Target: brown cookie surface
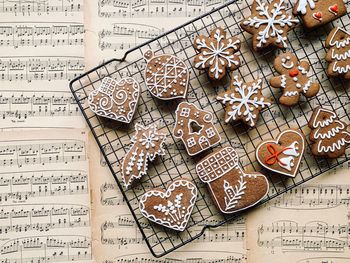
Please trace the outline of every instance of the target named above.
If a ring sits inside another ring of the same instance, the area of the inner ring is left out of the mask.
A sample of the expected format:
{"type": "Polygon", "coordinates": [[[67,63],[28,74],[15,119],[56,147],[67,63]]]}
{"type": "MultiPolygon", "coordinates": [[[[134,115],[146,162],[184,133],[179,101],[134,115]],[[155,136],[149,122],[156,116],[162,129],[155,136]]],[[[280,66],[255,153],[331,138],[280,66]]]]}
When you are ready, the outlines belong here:
{"type": "Polygon", "coordinates": [[[291,15],[286,12],[285,0],[274,0],[270,2],[262,0],[254,0],[251,9],[251,15],[247,18],[242,21],[240,25],[241,25],[242,29],[253,35],[253,50],[258,51],[264,49],[271,45],[275,46],[279,48],[287,48],[287,33],[295,26],[300,22],[291,15]]]}
{"type": "Polygon", "coordinates": [[[329,64],[327,70],[327,75],[331,77],[341,77],[345,79],[350,79],[350,33],[345,30],[341,28],[337,27],[332,30],[327,37],[325,45],[329,49],[326,55],[326,60],[329,64]]]}
{"type": "Polygon", "coordinates": [[[184,144],[189,155],[193,156],[217,144],[221,141],[221,137],[213,123],[213,114],[207,111],[199,109],[196,105],[186,102],[181,102],[178,106],[176,112],[175,127],[174,125],[173,133],[174,137],[182,140],[184,144]]]}
{"type": "Polygon", "coordinates": [[[124,78],[118,81],[115,80],[109,77],[105,77],[102,82],[99,88],[91,92],[88,97],[88,103],[91,110],[99,116],[107,118],[126,123],[130,123],[135,113],[140,94],[140,88],[138,82],[132,78],[124,78]]]}
{"type": "Polygon", "coordinates": [[[301,93],[308,98],[315,96],[318,92],[320,88],[320,84],[316,82],[312,82],[308,76],[308,73],[310,69],[310,64],[304,60],[300,61],[295,55],[289,52],[281,53],[281,54],[275,58],[274,63],[274,67],[280,75],[272,77],[270,81],[271,86],[277,88],[281,88],[283,93],[279,100],[280,103],[286,106],[292,106],[298,103],[300,98],[301,93]]]}
{"type": "Polygon", "coordinates": [[[204,158],[201,162],[196,165],[196,171],[201,181],[207,184],[210,193],[215,205],[216,205],[222,213],[234,213],[248,208],[255,205],[267,195],[269,187],[268,181],[265,176],[259,173],[247,173],[240,167],[239,158],[235,150],[231,147],[226,147],[216,151],[204,158]]]}
{"type": "Polygon", "coordinates": [[[164,150],[164,146],[166,135],[160,132],[155,124],[144,126],[140,124],[135,124],[135,130],[136,130],[135,134],[131,140],[131,146],[129,150],[123,159],[121,172],[123,181],[126,188],[133,184],[134,181],[139,179],[147,173],[148,167],[148,162],[154,160],[157,156],[165,154],[164,150]]]}
{"type": "Polygon", "coordinates": [[[236,37],[232,37],[226,38],[226,32],[221,28],[215,28],[211,33],[209,37],[203,36],[202,35],[195,38],[194,43],[194,47],[199,53],[195,56],[194,60],[194,64],[195,68],[202,70],[207,70],[210,79],[214,80],[218,80],[222,79],[225,75],[227,70],[231,71],[237,69],[240,65],[240,60],[237,54],[234,54],[239,51],[240,47],[240,40],[236,37]]]}
{"type": "Polygon", "coordinates": [[[153,189],[145,193],[140,200],[139,207],[142,214],[148,219],[156,223],[169,228],[179,231],[185,230],[189,220],[197,198],[197,188],[191,181],[184,179],[178,179],[171,183],[166,190],[158,189],[153,189]]]}
{"type": "Polygon", "coordinates": [[[279,134],[275,140],[265,140],[260,143],[256,149],[256,158],[259,163],[265,168],[276,173],[292,177],[295,177],[298,171],[305,148],[305,139],[303,134],[298,131],[290,129],[287,129],[279,134]]]}
{"type": "Polygon", "coordinates": [[[347,11],[346,6],[343,0],[298,0],[295,4],[293,11],[295,15],[299,14],[303,21],[305,27],[309,29],[315,28],[330,22],[346,14],[347,11]]]}
{"type": "Polygon", "coordinates": [[[336,113],[330,110],[319,107],[315,108],[311,117],[308,123],[308,125],[312,130],[310,134],[310,140],[313,142],[312,147],[312,153],[317,156],[324,156],[330,158],[336,158],[344,154],[346,149],[350,143],[350,134],[347,129],[348,129],[348,125],[344,122],[340,121],[336,113]]]}
{"type": "Polygon", "coordinates": [[[156,97],[162,100],[167,100],[180,98],[184,98],[187,96],[187,92],[189,79],[189,72],[188,68],[184,62],[176,56],[167,54],[155,55],[152,50],[145,51],[144,57],[147,61],[145,72],[146,85],[151,94],[156,97]]]}
{"type": "Polygon", "coordinates": [[[233,76],[229,90],[218,95],[217,98],[218,101],[225,105],[225,122],[228,123],[231,121],[241,120],[248,125],[254,127],[258,119],[260,110],[266,107],[271,105],[270,101],[263,96],[261,91],[262,89],[262,80],[258,79],[252,82],[245,83],[237,76],[233,76]]]}

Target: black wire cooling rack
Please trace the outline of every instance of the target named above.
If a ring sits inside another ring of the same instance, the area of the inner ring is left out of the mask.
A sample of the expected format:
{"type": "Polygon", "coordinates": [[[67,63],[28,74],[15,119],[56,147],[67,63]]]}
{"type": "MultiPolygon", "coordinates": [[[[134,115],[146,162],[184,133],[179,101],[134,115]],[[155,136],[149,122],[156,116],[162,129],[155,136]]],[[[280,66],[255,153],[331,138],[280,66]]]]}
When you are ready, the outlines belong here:
{"type": "MultiPolygon", "coordinates": [[[[311,153],[309,140],[299,173],[293,178],[269,176],[257,163],[253,152],[261,140],[274,137],[287,127],[302,129],[307,138],[310,131],[306,126],[314,107],[321,105],[335,111],[342,120],[349,123],[349,95],[346,83],[336,79],[329,79],[325,72],[327,65],[324,59],[326,51],[324,45],[325,40],[332,27],[339,26],[350,31],[350,19],[349,14],[319,29],[307,33],[300,25],[288,34],[290,51],[294,52],[300,59],[307,60],[311,65],[310,76],[322,86],[318,96],[309,100],[303,99],[296,107],[288,108],[277,103],[281,91],[269,87],[268,80],[276,73],[272,66],[274,58],[279,51],[273,50],[258,54],[251,49],[251,36],[241,30],[239,24],[242,19],[250,14],[250,2],[242,1],[232,1],[227,4],[128,51],[122,59],[113,59],[85,73],[71,82],[70,87],[79,106],[133,215],[147,245],[155,257],[160,257],[178,248],[202,235],[207,228],[218,227],[242,214],[236,214],[229,216],[222,215],[213,205],[206,189],[199,180],[194,169],[196,164],[205,154],[193,158],[188,155],[181,141],[175,139],[172,135],[176,107],[179,102],[163,102],[153,98],[147,90],[144,81],[144,70],[146,63],[141,55],[150,48],[157,54],[173,54],[185,61],[191,72],[189,90],[187,100],[206,110],[213,112],[216,119],[216,125],[222,137],[221,147],[231,145],[238,151],[242,165],[247,169],[265,172],[271,182],[269,194],[260,204],[272,199],[348,160],[349,151],[341,158],[334,160],[314,157],[311,153]],[[211,83],[204,71],[198,71],[193,68],[193,58],[196,53],[192,45],[193,39],[200,34],[209,35],[211,30],[219,26],[224,28],[229,35],[239,37],[242,42],[241,54],[242,66],[234,73],[239,75],[247,82],[260,77],[266,83],[262,94],[273,99],[275,103],[262,111],[261,116],[255,128],[247,129],[242,124],[224,125],[224,108],[215,100],[216,94],[229,85],[230,75],[220,83],[211,83]],[[190,178],[199,187],[199,196],[190,221],[186,230],[179,233],[151,223],[140,214],[137,201],[149,189],[155,187],[165,188],[168,183],[180,177],[190,178]],[[98,87],[105,76],[117,79],[127,76],[134,78],[140,83],[142,90],[138,108],[133,121],[130,125],[122,125],[99,118],[88,108],[87,97],[90,92],[98,87]],[[168,136],[165,156],[150,164],[148,173],[136,187],[126,191],[121,183],[120,168],[121,160],[127,151],[134,132],[134,126],[137,122],[146,124],[155,122],[168,136]]],[[[291,4],[288,2],[288,10],[291,11],[291,4]]]]}

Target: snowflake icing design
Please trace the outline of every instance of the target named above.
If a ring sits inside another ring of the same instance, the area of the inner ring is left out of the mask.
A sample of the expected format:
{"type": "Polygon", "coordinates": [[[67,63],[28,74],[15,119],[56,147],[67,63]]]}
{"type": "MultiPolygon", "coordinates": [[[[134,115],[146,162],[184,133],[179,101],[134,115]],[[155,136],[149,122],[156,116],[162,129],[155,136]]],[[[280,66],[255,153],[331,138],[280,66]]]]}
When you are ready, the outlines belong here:
{"type": "Polygon", "coordinates": [[[233,54],[239,50],[240,46],[240,40],[235,37],[226,38],[226,32],[221,28],[216,28],[211,32],[210,37],[200,36],[195,39],[194,44],[195,47],[200,53],[196,55],[194,60],[194,64],[197,69],[209,69],[209,75],[211,78],[219,80],[224,76],[226,72],[226,68],[230,70],[236,70],[240,65],[240,60],[237,54],[233,54]]]}
{"type": "Polygon", "coordinates": [[[270,4],[264,2],[260,2],[263,0],[255,0],[252,9],[256,8],[255,9],[257,13],[251,13],[253,14],[241,23],[242,28],[255,36],[253,42],[256,43],[256,48],[262,48],[268,46],[269,44],[273,44],[281,48],[287,48],[287,32],[295,25],[299,23],[298,19],[293,19],[293,15],[287,15],[285,9],[284,0],[275,0],[270,4]]]}
{"type": "Polygon", "coordinates": [[[238,76],[234,76],[232,82],[230,90],[227,91],[217,97],[217,98],[221,103],[226,105],[226,113],[225,122],[227,123],[232,120],[236,120],[241,119],[249,125],[254,127],[258,118],[258,112],[266,106],[270,106],[271,104],[266,98],[262,96],[261,91],[261,84],[263,80],[259,79],[251,83],[245,84],[238,76]]]}

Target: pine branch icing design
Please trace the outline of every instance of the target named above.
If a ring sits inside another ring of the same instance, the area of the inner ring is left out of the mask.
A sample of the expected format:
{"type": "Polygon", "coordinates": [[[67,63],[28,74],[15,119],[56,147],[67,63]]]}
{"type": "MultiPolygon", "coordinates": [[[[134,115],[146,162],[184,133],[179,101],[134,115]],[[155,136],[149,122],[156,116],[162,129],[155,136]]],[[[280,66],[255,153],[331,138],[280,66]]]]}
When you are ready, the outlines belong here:
{"type": "Polygon", "coordinates": [[[233,70],[237,69],[240,65],[240,61],[239,57],[235,53],[239,50],[240,46],[240,40],[235,37],[226,38],[226,32],[221,28],[215,28],[211,33],[210,37],[202,36],[197,37],[194,42],[194,46],[200,52],[196,56],[194,60],[194,66],[198,69],[208,69],[210,77],[217,80],[221,79],[226,73],[226,69],[233,70]]]}
{"type": "Polygon", "coordinates": [[[224,191],[226,196],[224,197],[226,206],[225,210],[229,210],[230,209],[235,208],[236,205],[242,197],[243,194],[244,196],[244,191],[246,188],[246,183],[244,180],[243,176],[241,175],[239,180],[238,181],[238,187],[236,184],[233,188],[232,184],[231,186],[228,181],[224,180],[224,191]]]}
{"type": "Polygon", "coordinates": [[[231,85],[230,89],[226,92],[217,96],[217,100],[225,105],[226,114],[225,121],[226,123],[240,119],[252,127],[255,126],[258,116],[259,111],[264,108],[271,105],[271,104],[266,98],[262,96],[261,89],[262,80],[260,79],[250,83],[244,83],[238,76],[234,76],[231,85]]]}
{"type": "Polygon", "coordinates": [[[132,142],[131,147],[125,156],[123,160],[122,167],[122,177],[125,187],[128,188],[132,184],[134,180],[139,179],[146,174],[148,167],[148,161],[153,161],[156,157],[161,155],[165,155],[164,146],[166,135],[159,132],[156,125],[152,124],[148,126],[145,126],[138,124],[135,125],[136,132],[134,136],[131,141],[132,142]]]}
{"type": "Polygon", "coordinates": [[[268,4],[268,2],[263,2],[263,0],[255,0],[254,2],[251,16],[244,20],[241,24],[242,28],[253,35],[254,41],[253,40],[254,46],[258,49],[266,47],[270,44],[273,44],[281,48],[287,48],[287,33],[293,26],[297,25],[299,21],[293,18],[293,16],[286,13],[286,9],[285,5],[284,0],[275,0],[268,4]]]}

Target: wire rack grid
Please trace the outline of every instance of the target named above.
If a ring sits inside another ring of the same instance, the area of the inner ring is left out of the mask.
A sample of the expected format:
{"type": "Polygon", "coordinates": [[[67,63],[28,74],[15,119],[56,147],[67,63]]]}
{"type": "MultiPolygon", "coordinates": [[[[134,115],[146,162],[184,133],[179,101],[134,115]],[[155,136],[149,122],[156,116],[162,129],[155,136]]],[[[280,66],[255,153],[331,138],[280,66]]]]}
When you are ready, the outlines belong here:
{"type": "MultiPolygon", "coordinates": [[[[240,216],[242,214],[223,215],[217,210],[211,200],[205,187],[200,181],[194,170],[195,164],[211,150],[192,158],[188,155],[182,142],[172,136],[172,132],[175,116],[175,109],[180,101],[164,102],[160,101],[150,95],[146,88],[144,76],[145,60],[141,57],[149,48],[157,54],[173,54],[185,61],[191,72],[187,100],[194,103],[201,108],[213,112],[216,119],[215,124],[223,140],[218,147],[233,146],[239,152],[241,164],[248,170],[262,171],[270,180],[270,193],[260,204],[264,203],[321,174],[347,161],[349,150],[343,157],[333,160],[315,157],[311,154],[310,141],[307,139],[307,147],[299,172],[295,178],[272,175],[263,170],[255,160],[255,148],[262,140],[274,137],[287,127],[300,129],[308,137],[310,130],[306,127],[314,106],[322,105],[336,112],[343,121],[349,123],[349,110],[346,106],[349,100],[348,84],[336,79],[329,79],[326,74],[325,51],[324,42],[331,29],[337,25],[350,31],[350,18],[349,14],[319,29],[307,33],[300,25],[288,34],[290,51],[296,54],[300,60],[307,60],[311,66],[310,77],[321,84],[321,89],[317,97],[307,100],[304,97],[296,107],[288,108],[277,103],[280,93],[278,89],[271,88],[267,83],[272,76],[277,74],[272,66],[274,57],[281,51],[271,50],[258,54],[251,49],[251,36],[241,30],[239,24],[242,19],[250,14],[250,1],[231,1],[227,4],[128,51],[121,60],[113,59],[85,73],[71,82],[70,87],[77,102],[125,199],[147,245],[155,257],[160,257],[192,241],[202,235],[207,228],[217,227],[240,216]],[[210,82],[205,72],[193,68],[193,58],[196,53],[192,45],[194,37],[202,34],[209,35],[211,30],[219,26],[224,28],[229,36],[238,36],[242,42],[240,54],[242,66],[232,74],[239,74],[246,83],[260,77],[265,82],[263,94],[271,98],[275,103],[262,111],[256,127],[248,129],[242,124],[225,125],[223,120],[224,116],[224,109],[215,99],[217,94],[228,86],[231,77],[228,73],[226,78],[219,83],[210,82]],[[189,223],[185,231],[179,233],[151,223],[141,215],[138,206],[138,201],[147,190],[156,187],[164,188],[175,179],[180,177],[189,178],[199,187],[199,195],[189,223]],[[97,117],[89,108],[87,101],[88,94],[93,90],[98,88],[102,79],[107,76],[117,79],[128,76],[137,80],[142,88],[139,104],[133,122],[129,125],[123,125],[97,117]],[[121,183],[120,168],[121,160],[127,151],[134,132],[134,123],[156,123],[168,136],[165,156],[150,164],[148,173],[135,188],[125,190],[121,183]]],[[[287,3],[287,9],[291,12],[291,3],[287,3]]]]}

